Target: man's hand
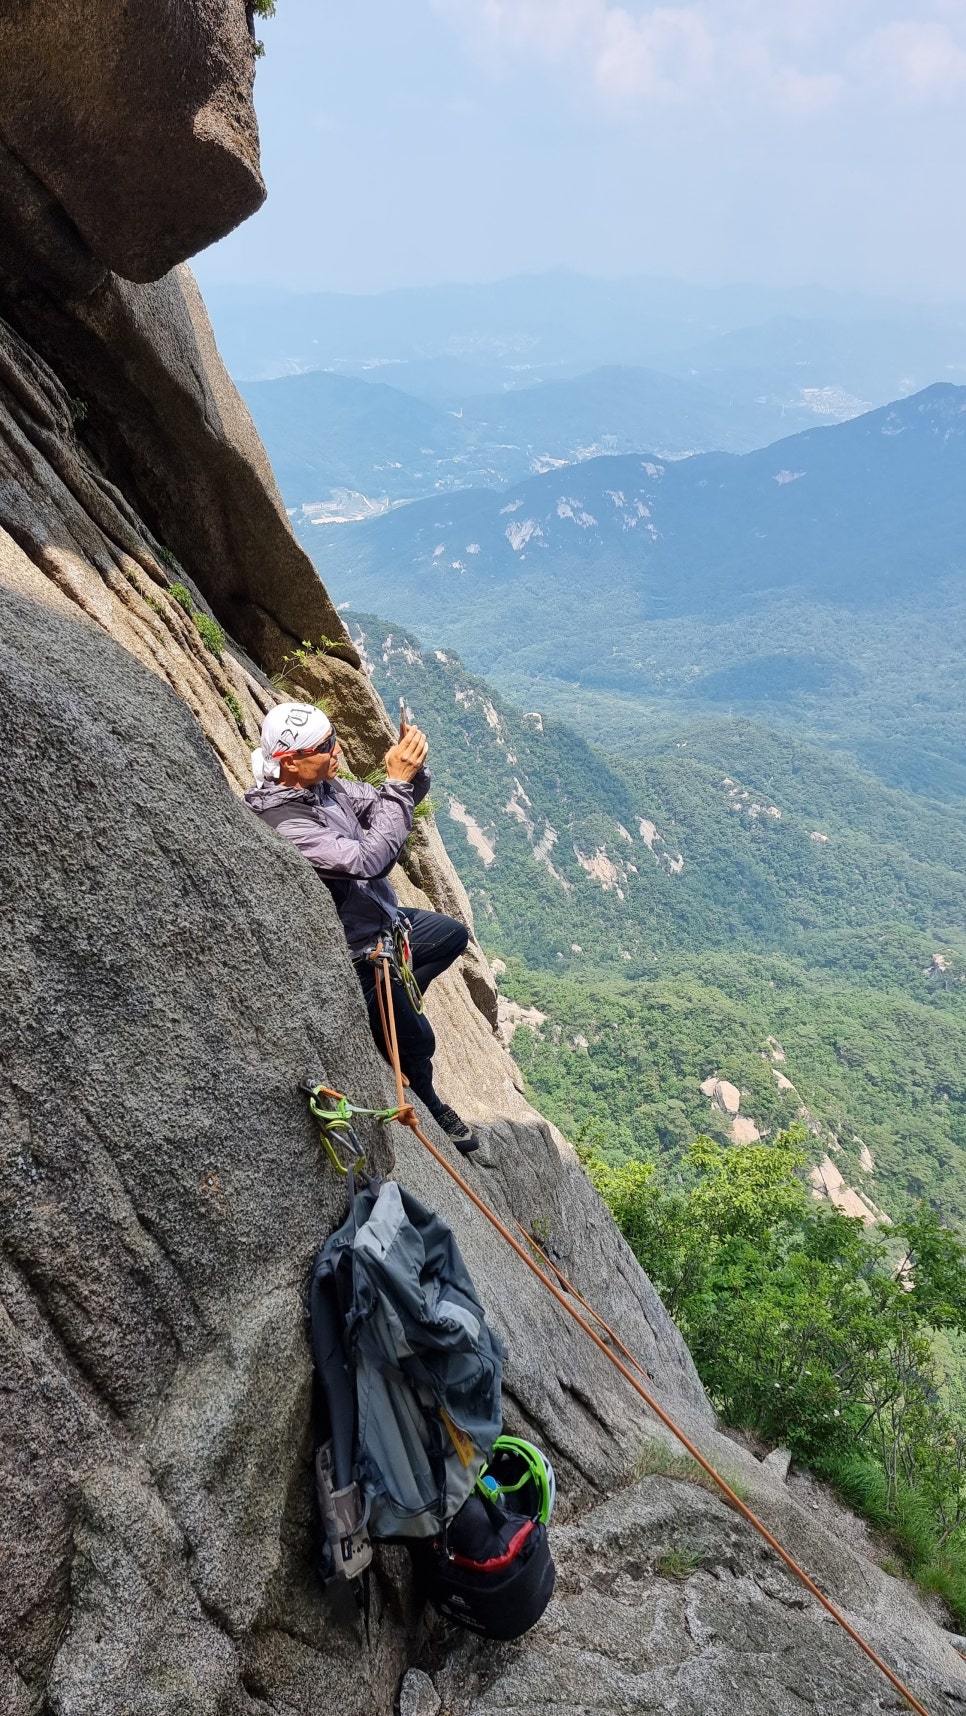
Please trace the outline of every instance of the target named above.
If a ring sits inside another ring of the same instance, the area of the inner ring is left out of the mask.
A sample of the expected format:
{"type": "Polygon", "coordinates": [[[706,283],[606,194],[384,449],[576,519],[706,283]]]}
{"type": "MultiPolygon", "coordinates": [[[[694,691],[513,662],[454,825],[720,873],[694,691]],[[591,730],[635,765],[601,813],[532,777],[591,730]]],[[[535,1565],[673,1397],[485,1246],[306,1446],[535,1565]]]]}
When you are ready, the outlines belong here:
{"type": "Polygon", "coordinates": [[[423,767],[428,753],[428,742],[424,733],[415,726],[407,726],[402,737],[385,755],[384,764],[388,780],[410,782],[423,767]]]}

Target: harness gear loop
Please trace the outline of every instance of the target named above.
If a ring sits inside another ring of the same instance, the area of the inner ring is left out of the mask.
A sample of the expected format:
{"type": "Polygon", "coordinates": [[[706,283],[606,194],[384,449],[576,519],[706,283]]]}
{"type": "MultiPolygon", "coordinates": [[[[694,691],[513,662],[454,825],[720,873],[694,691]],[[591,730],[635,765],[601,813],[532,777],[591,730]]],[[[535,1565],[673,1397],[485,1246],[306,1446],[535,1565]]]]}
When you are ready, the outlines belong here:
{"type": "Polygon", "coordinates": [[[423,1014],[425,1005],[423,994],[413,970],[407,920],[399,917],[390,930],[388,946],[384,937],[356,957],[356,963],[367,962],[375,966],[378,973],[383,963],[388,961],[391,970],[398,979],[405,992],[413,1012],[419,1017],[423,1014]]]}
{"type": "Polygon", "coordinates": [[[395,1022],[395,1013],[391,988],[391,969],[390,958],[383,952],[381,942],[378,956],[382,964],[376,964],[376,991],[384,1042],[389,1055],[395,1079],[398,1111],[396,1118],[406,1125],[416,1129],[416,1118],[414,1110],[404,1100],[404,1080],[401,1068],[395,1022]],[[407,1118],[401,1118],[404,1108],[407,1112],[407,1118]]]}
{"type": "Polygon", "coordinates": [[[401,921],[397,920],[393,927],[393,937],[396,953],[397,972],[413,1011],[419,1016],[424,1012],[424,998],[413,969],[408,929],[403,930],[401,921]]]}
{"type": "MultiPolygon", "coordinates": [[[[885,1677],[918,1716],[930,1716],[927,1710],[791,1556],[732,1488],[621,1359],[576,1308],[562,1289],[540,1268],[531,1255],[420,1129],[414,1108],[403,1101],[403,1078],[399,1062],[388,958],[383,958],[387,1031],[385,1037],[395,1076],[399,1106],[393,1118],[408,1127],[462,1191],[622,1376],[710,1478],[732,1506],[760,1536],[793,1574],[885,1677]]],[[[646,1376],[642,1367],[631,1357],[631,1363],[646,1376]]],[[[535,1243],[524,1233],[527,1244],[535,1243]]],[[[384,1007],[380,996],[380,1013],[384,1007]]]]}

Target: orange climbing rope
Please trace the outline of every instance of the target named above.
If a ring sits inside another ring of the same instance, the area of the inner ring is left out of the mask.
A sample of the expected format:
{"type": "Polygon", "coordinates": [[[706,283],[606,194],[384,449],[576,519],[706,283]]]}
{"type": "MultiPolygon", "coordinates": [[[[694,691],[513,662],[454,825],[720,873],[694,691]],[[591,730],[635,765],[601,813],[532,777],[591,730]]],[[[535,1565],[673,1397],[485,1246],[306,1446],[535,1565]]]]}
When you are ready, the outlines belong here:
{"type": "MultiPolygon", "coordinates": [[[[389,961],[385,956],[376,965],[376,986],[381,1023],[395,1079],[398,1108],[394,1118],[413,1133],[560,1304],[722,1492],[732,1507],[757,1531],[777,1556],[886,1678],[918,1716],[930,1716],[925,1708],[768,1530],[762,1521],[751,1511],[646,1388],[575,1307],[564,1291],[541,1269],[530,1254],[420,1129],[414,1108],[406,1102],[395,1025],[389,961]]],[[[643,1376],[647,1373],[541,1251],[541,1255],[571,1294],[607,1332],[632,1364],[643,1376]]],[[[525,1244],[540,1247],[520,1228],[525,1244]]]]}
{"type": "Polygon", "coordinates": [[[523,1228],[520,1223],[515,1221],[514,1225],[530,1247],[536,1252],[548,1269],[552,1271],[558,1282],[570,1296],[576,1300],[604,1332],[613,1344],[636,1370],[649,1381],[654,1381],[653,1376],[634,1356],[601,1316],[586,1300],[541,1247],[533,1235],[523,1228]]]}

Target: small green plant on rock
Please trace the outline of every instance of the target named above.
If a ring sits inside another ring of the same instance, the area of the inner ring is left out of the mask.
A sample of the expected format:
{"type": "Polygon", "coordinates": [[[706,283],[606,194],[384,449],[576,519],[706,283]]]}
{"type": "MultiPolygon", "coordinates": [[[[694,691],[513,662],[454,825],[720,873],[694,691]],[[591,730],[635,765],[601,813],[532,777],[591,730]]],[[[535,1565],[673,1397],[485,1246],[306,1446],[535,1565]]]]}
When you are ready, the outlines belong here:
{"type": "Polygon", "coordinates": [[[244,711],[238,697],[234,691],[230,690],[223,694],[223,700],[243,737],[248,737],[244,711]]]}
{"type": "Polygon", "coordinates": [[[69,407],[73,424],[76,428],[85,422],[89,413],[87,402],[80,398],[70,399],[69,407]]]}
{"type": "Polygon", "coordinates": [[[215,620],[204,614],[196,611],[193,616],[195,626],[206,648],[217,658],[221,658],[225,648],[225,634],[215,620]]]}
{"type": "Polygon", "coordinates": [[[180,562],[175,554],[169,548],[162,546],[157,549],[157,559],[170,570],[175,572],[182,573],[183,569],[180,562]]]}
{"type": "Polygon", "coordinates": [[[333,639],[321,633],[318,640],[314,645],[310,640],[302,639],[301,644],[283,658],[283,672],[291,664],[304,667],[312,657],[324,657],[349,647],[344,640],[333,639]]]}
{"type": "Polygon", "coordinates": [[[254,20],[256,16],[260,18],[273,18],[276,11],[276,0],[247,0],[247,9],[249,26],[253,38],[255,58],[260,58],[264,56],[265,50],[264,42],[254,36],[254,20]]]}
{"type": "Polygon", "coordinates": [[[185,585],[176,582],[169,587],[169,594],[188,615],[193,617],[195,613],[195,605],[192,597],[185,585]]]}
{"type": "Polygon", "coordinates": [[[705,1559],[706,1551],[702,1549],[692,1550],[671,1548],[655,1564],[655,1572],[665,1577],[684,1581],[700,1568],[705,1559]]]}
{"type": "MultiPolygon", "coordinates": [[[[272,675],[271,682],[274,689],[284,697],[314,707],[332,720],[332,708],[330,700],[310,697],[303,689],[282,674],[272,675]]],[[[344,770],[340,772],[341,778],[356,778],[350,771],[344,770]]]]}
{"type": "Polygon", "coordinates": [[[551,1235],[551,1224],[549,1219],[546,1215],[537,1214],[532,1217],[530,1224],[530,1231],[533,1237],[542,1248],[546,1249],[550,1241],[551,1235]]]}
{"type": "Polygon", "coordinates": [[[225,634],[214,619],[198,610],[189,590],[183,584],[175,583],[169,587],[169,594],[192,619],[205,647],[217,658],[221,659],[225,648],[225,634]]]}

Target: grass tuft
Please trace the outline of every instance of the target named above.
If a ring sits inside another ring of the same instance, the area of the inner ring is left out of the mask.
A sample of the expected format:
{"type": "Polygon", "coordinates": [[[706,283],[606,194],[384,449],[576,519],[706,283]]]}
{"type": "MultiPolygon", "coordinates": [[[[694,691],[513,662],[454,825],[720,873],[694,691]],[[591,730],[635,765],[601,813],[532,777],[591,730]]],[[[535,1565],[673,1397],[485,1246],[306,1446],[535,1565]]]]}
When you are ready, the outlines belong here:
{"type": "MultiPolygon", "coordinates": [[[[718,1496],[727,1501],[717,1484],[690,1455],[674,1453],[663,1444],[657,1441],[644,1443],[633,1466],[633,1480],[637,1482],[649,1476],[660,1476],[692,1484],[718,1496]]],[[[746,1500],[748,1491],[742,1480],[730,1472],[721,1472],[722,1478],[741,1500],[746,1500]]]]}
{"type": "Polygon", "coordinates": [[[665,1577],[680,1580],[686,1579],[699,1569],[705,1560],[706,1553],[704,1549],[691,1550],[672,1548],[655,1562],[654,1571],[665,1577]]]}
{"type": "Polygon", "coordinates": [[[230,690],[224,693],[223,700],[243,737],[249,737],[246,725],[244,711],[240,701],[234,691],[230,690]]]}
{"type": "Polygon", "coordinates": [[[197,630],[206,648],[217,658],[221,658],[225,648],[225,635],[219,625],[211,617],[196,611],[192,616],[197,630]]]}

